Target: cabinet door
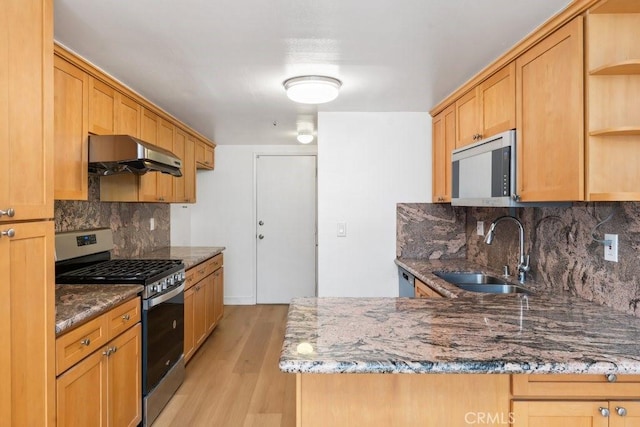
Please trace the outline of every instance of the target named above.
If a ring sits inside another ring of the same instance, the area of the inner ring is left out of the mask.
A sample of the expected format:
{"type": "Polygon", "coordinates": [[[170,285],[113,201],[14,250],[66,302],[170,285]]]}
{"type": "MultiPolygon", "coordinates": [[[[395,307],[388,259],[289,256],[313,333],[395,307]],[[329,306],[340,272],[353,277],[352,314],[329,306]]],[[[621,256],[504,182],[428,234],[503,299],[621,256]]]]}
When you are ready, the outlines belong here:
{"type": "Polygon", "coordinates": [[[54,198],[61,200],[88,200],[88,85],[89,77],[85,72],[59,57],[55,56],[54,61],[54,198]]]}
{"type": "Polygon", "coordinates": [[[173,202],[186,202],[186,172],[185,155],[187,139],[187,135],[182,129],[176,128],[173,146],[173,153],[182,160],[181,177],[173,177],[173,182],[174,186],[173,193],[173,202]]]}
{"type": "Polygon", "coordinates": [[[107,347],[111,352],[108,358],[108,418],[110,426],[123,426],[136,427],[141,420],[142,415],[141,364],[141,327],[139,323],[110,342],[107,347]]]}
{"type": "Polygon", "coordinates": [[[137,102],[126,96],[119,93],[118,92],[116,102],[116,134],[125,134],[140,138],[141,130],[141,123],[142,107],[137,102]]]}
{"type": "Polygon", "coordinates": [[[115,133],[116,125],[116,90],[110,86],[90,76],[89,81],[89,132],[100,135],[107,135],[115,133]]]}
{"type": "Polygon", "coordinates": [[[442,296],[430,287],[424,283],[417,279],[416,278],[414,282],[415,288],[415,298],[442,298],[442,296]]]}
{"type": "Polygon", "coordinates": [[[599,408],[608,408],[609,404],[605,401],[514,401],[512,404],[512,412],[510,415],[513,421],[512,426],[515,427],[609,427],[609,418],[600,414],[599,408]]]}
{"type": "Polygon", "coordinates": [[[194,333],[195,347],[198,348],[205,340],[207,331],[206,320],[206,293],[204,283],[204,279],[194,286],[195,290],[194,303],[194,333]]]}
{"type": "Polygon", "coordinates": [[[224,268],[219,268],[214,274],[214,302],[215,324],[217,325],[223,317],[224,313],[224,268]]]}
{"type": "Polygon", "coordinates": [[[452,105],[434,117],[432,133],[433,171],[432,182],[433,188],[432,201],[435,203],[450,202],[452,185],[451,182],[451,152],[455,147],[455,105],[452,105]]]}
{"type": "Polygon", "coordinates": [[[28,223],[0,224],[0,231],[15,233],[13,237],[0,236],[0,344],[0,412],[3,422],[16,426],[45,425],[52,422],[54,416],[55,344],[55,323],[54,256],[54,228],[52,220],[28,223]]]}
{"type": "Polygon", "coordinates": [[[456,149],[473,143],[481,138],[481,127],[480,108],[481,102],[480,97],[480,93],[477,86],[457,100],[455,104],[456,130],[456,149]]]}
{"type": "Polygon", "coordinates": [[[98,350],[76,365],[56,380],[57,398],[57,425],[61,427],[72,426],[108,426],[108,421],[107,405],[108,407],[107,374],[108,364],[107,359],[102,350],[98,350]]]}
{"type": "Polygon", "coordinates": [[[0,211],[13,210],[15,216],[0,215],[0,222],[48,218],[53,218],[53,53],[51,0],[8,0],[2,2],[2,11],[0,15],[0,102],[0,159],[4,160],[0,173],[0,211]]]}
{"type": "Polygon", "coordinates": [[[583,36],[582,17],[577,17],[523,54],[516,61],[517,153],[517,193],[523,201],[571,201],[584,199],[584,119],[583,96],[583,36]]]}
{"type": "Polygon", "coordinates": [[[611,414],[609,427],[635,427],[640,426],[640,402],[636,401],[611,401],[609,407],[611,414]]]}
{"type": "Polygon", "coordinates": [[[195,286],[186,290],[184,293],[184,351],[185,362],[189,360],[193,354],[195,350],[195,286]]]}
{"type": "Polygon", "coordinates": [[[215,161],[214,156],[214,147],[211,146],[203,141],[198,139],[196,143],[195,154],[197,167],[203,169],[214,169],[214,165],[215,161]]]}
{"type": "Polygon", "coordinates": [[[205,294],[205,310],[206,326],[207,336],[214,328],[216,323],[215,302],[215,291],[214,274],[211,274],[203,280],[203,286],[205,294]]]}
{"type": "MultiPolygon", "coordinates": [[[[161,148],[173,153],[175,127],[172,123],[160,118],[158,126],[158,136],[157,145],[161,148]]],[[[157,183],[157,200],[163,202],[171,202],[173,198],[173,177],[168,174],[159,173],[155,172],[157,183]]]]}
{"type": "Polygon", "coordinates": [[[494,74],[481,84],[479,89],[480,93],[480,110],[482,126],[482,137],[489,137],[516,127],[515,74],[515,62],[512,62],[494,74]]]}
{"type": "Polygon", "coordinates": [[[195,150],[195,142],[192,138],[188,136],[185,147],[185,153],[183,161],[183,169],[185,193],[185,202],[192,203],[196,203],[196,173],[195,150]]]}
{"type": "MultiPolygon", "coordinates": [[[[158,140],[159,117],[152,112],[144,109],[143,110],[141,121],[141,138],[142,140],[155,145],[158,140]]],[[[157,175],[160,173],[152,172],[140,176],[139,201],[157,201],[157,175]]]]}

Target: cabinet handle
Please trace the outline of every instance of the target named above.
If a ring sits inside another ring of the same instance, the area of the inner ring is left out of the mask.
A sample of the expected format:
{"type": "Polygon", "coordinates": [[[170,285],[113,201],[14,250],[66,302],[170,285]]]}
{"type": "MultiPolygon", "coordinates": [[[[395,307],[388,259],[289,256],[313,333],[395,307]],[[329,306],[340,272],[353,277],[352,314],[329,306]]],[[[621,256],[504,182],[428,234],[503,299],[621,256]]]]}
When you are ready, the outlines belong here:
{"type": "Polygon", "coordinates": [[[126,314],[122,316],[122,319],[125,321],[129,321],[130,319],[130,315],[128,314],[126,314]]]}
{"type": "Polygon", "coordinates": [[[205,269],[204,268],[199,270],[198,271],[199,274],[203,274],[205,273],[205,269]]]}
{"type": "Polygon", "coordinates": [[[118,348],[119,347],[115,346],[110,350],[112,350],[111,353],[113,353],[117,352],[118,348]]]}
{"type": "Polygon", "coordinates": [[[6,210],[0,210],[0,216],[1,218],[4,214],[5,215],[9,217],[14,217],[15,213],[15,211],[13,208],[9,208],[5,211],[6,210]]]}
{"type": "Polygon", "coordinates": [[[91,341],[89,338],[85,338],[84,340],[83,338],[80,342],[81,345],[88,346],[90,345],[91,341]]]}
{"type": "Polygon", "coordinates": [[[518,202],[521,200],[521,196],[515,193],[514,192],[511,196],[512,200],[518,202]]]}
{"type": "Polygon", "coordinates": [[[620,416],[626,416],[627,414],[627,410],[623,407],[616,407],[615,409],[617,414],[620,416]]]}
{"type": "Polygon", "coordinates": [[[108,357],[109,355],[110,357],[111,352],[111,348],[107,348],[102,354],[108,357]]]}
{"type": "Polygon", "coordinates": [[[15,235],[15,230],[11,228],[5,231],[1,231],[0,233],[0,236],[6,236],[10,238],[14,237],[15,235]]]}
{"type": "Polygon", "coordinates": [[[612,383],[617,381],[617,376],[614,374],[609,374],[605,376],[608,382],[612,383]]]}
{"type": "Polygon", "coordinates": [[[598,410],[603,417],[609,417],[610,413],[610,412],[608,408],[600,407],[599,406],[598,410]]]}

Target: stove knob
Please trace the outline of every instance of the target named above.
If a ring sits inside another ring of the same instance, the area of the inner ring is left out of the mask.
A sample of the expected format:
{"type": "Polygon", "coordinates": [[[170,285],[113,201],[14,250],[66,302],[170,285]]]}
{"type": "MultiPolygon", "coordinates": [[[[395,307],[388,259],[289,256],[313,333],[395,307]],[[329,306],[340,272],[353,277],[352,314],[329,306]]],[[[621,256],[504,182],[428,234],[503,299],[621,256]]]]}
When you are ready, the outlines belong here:
{"type": "Polygon", "coordinates": [[[155,293],[156,291],[157,293],[157,287],[156,285],[152,285],[151,288],[151,292],[155,293]]]}
{"type": "Polygon", "coordinates": [[[181,278],[181,277],[180,273],[176,273],[174,276],[174,280],[176,283],[180,282],[181,278]]]}
{"type": "Polygon", "coordinates": [[[160,281],[160,290],[165,290],[166,288],[166,280],[164,279],[160,281]]]}
{"type": "Polygon", "coordinates": [[[172,276],[167,279],[168,286],[173,286],[174,284],[174,277],[172,276]]]}
{"type": "Polygon", "coordinates": [[[180,278],[181,280],[185,280],[186,276],[186,273],[185,272],[181,272],[180,274],[180,278]]]}

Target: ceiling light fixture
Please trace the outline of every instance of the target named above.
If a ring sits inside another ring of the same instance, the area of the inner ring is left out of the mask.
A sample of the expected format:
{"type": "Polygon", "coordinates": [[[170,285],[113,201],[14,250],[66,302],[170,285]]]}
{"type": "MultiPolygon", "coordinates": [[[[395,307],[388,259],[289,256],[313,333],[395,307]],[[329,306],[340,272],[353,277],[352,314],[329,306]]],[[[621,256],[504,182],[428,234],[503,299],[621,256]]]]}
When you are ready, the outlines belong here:
{"type": "Polygon", "coordinates": [[[297,136],[297,141],[302,144],[308,144],[312,142],[314,138],[313,134],[309,132],[299,132],[297,136]]]}
{"type": "Polygon", "coordinates": [[[295,102],[307,104],[319,104],[328,102],[334,100],[338,95],[342,82],[335,78],[324,76],[319,76],[312,75],[308,76],[301,76],[290,78],[284,81],[283,84],[289,98],[295,102]]]}

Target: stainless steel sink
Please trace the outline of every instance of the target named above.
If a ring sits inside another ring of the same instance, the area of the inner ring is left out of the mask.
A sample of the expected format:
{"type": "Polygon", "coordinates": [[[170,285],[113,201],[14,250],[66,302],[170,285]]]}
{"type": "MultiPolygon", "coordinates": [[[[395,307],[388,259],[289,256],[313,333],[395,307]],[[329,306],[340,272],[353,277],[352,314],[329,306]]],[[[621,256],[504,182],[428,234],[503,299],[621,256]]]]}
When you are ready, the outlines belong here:
{"type": "Polygon", "coordinates": [[[505,294],[518,293],[531,294],[531,291],[521,286],[515,285],[497,277],[482,273],[478,273],[474,272],[470,273],[466,272],[462,273],[458,272],[434,272],[435,275],[452,284],[464,290],[475,292],[491,293],[498,294],[505,294]]]}

